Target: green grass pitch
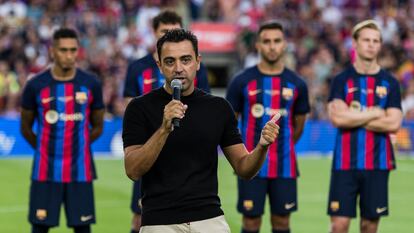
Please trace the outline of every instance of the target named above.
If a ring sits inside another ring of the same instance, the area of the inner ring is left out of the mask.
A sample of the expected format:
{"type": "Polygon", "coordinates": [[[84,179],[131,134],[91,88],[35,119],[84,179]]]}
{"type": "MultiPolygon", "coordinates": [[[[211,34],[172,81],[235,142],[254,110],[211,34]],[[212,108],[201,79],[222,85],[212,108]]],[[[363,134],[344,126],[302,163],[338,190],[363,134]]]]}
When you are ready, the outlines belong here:
{"type": "MultiPolygon", "coordinates": [[[[102,233],[112,233],[129,232],[131,215],[129,205],[132,185],[125,175],[122,160],[98,159],[96,162],[99,179],[94,183],[97,215],[97,224],[93,226],[93,232],[102,233]]],[[[292,215],[291,228],[293,233],[319,233],[328,232],[329,219],[326,212],[328,185],[331,160],[327,158],[299,158],[299,163],[301,174],[298,184],[299,190],[299,211],[292,215]]],[[[0,232],[17,233],[30,232],[30,226],[27,220],[29,181],[32,159],[25,158],[23,159],[0,159],[0,232]]],[[[398,169],[390,175],[390,216],[382,219],[380,225],[380,233],[407,233],[414,232],[414,219],[413,215],[414,205],[414,159],[399,159],[397,163],[398,169]]],[[[220,157],[219,162],[219,187],[223,210],[232,232],[240,232],[241,217],[236,210],[237,192],[236,179],[230,166],[224,158],[220,157]]],[[[52,229],[51,233],[72,232],[67,229],[63,212],[61,212],[60,227],[52,229]]],[[[263,217],[263,223],[261,232],[270,232],[269,215],[269,210],[266,206],[266,213],[263,217]]],[[[351,232],[358,232],[358,218],[351,222],[351,232]]]]}

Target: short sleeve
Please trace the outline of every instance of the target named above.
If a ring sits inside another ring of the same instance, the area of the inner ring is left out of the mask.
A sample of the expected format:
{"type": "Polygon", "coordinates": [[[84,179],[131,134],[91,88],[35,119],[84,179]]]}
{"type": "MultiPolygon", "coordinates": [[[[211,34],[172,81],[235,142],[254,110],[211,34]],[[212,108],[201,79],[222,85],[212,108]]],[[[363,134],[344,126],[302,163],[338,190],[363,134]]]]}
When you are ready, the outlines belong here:
{"type": "Polygon", "coordinates": [[[128,105],[125,111],[123,122],[123,130],[122,135],[124,148],[134,145],[142,145],[146,143],[150,136],[148,134],[148,130],[146,126],[146,119],[144,113],[144,111],[140,108],[138,102],[137,104],[137,99],[133,99],[128,105]]]}
{"type": "Polygon", "coordinates": [[[128,65],[128,66],[126,75],[124,85],[123,97],[134,97],[139,96],[143,93],[140,93],[137,83],[137,80],[136,80],[138,73],[137,75],[136,69],[134,66],[135,63],[132,63],[128,65]]]}
{"type": "Polygon", "coordinates": [[[100,109],[104,108],[103,98],[102,89],[102,83],[95,78],[94,79],[94,80],[91,87],[91,91],[93,96],[93,101],[91,105],[91,109],[100,109]]]}
{"type": "Polygon", "coordinates": [[[234,110],[234,111],[239,113],[243,111],[243,98],[242,89],[243,89],[238,78],[237,79],[237,75],[231,82],[227,90],[226,96],[226,100],[229,101],[229,102],[234,110]]]}
{"type": "Polygon", "coordinates": [[[391,81],[389,91],[390,92],[388,96],[389,96],[388,102],[387,103],[386,108],[397,108],[402,109],[401,104],[401,98],[400,87],[398,81],[394,78],[392,78],[391,81]]]}
{"type": "Polygon", "coordinates": [[[329,99],[328,97],[328,102],[329,102],[335,99],[340,99],[344,100],[344,88],[345,84],[341,76],[336,76],[333,80],[331,85],[329,99]]]}
{"type": "Polygon", "coordinates": [[[305,82],[300,82],[300,83],[298,86],[298,96],[296,102],[295,101],[294,112],[296,114],[305,114],[309,112],[310,111],[310,107],[308,94],[308,90],[307,86],[305,82]]]}
{"type": "Polygon", "coordinates": [[[36,99],[36,91],[34,85],[33,79],[29,81],[28,81],[25,86],[23,91],[21,104],[22,108],[26,109],[27,110],[35,110],[37,106],[36,99]]]}
{"type": "Polygon", "coordinates": [[[210,89],[208,81],[208,77],[207,70],[203,63],[200,64],[200,69],[198,70],[196,75],[197,83],[197,88],[201,89],[206,92],[209,93],[210,93],[210,89]]]}
{"type": "Polygon", "coordinates": [[[239,130],[237,126],[237,120],[233,110],[230,105],[226,100],[223,100],[223,109],[224,107],[223,115],[223,119],[225,119],[224,125],[224,129],[220,142],[221,149],[232,145],[243,143],[239,130]]]}

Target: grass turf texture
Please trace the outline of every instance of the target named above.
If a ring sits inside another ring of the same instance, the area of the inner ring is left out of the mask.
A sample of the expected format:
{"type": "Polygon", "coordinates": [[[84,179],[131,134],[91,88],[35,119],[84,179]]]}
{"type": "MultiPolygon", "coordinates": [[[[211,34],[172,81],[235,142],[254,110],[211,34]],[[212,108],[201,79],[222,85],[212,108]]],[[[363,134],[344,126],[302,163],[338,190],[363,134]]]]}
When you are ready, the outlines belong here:
{"type": "MultiPolygon", "coordinates": [[[[93,232],[104,233],[110,233],[129,232],[131,215],[129,206],[132,184],[124,175],[123,160],[99,159],[96,162],[99,179],[94,183],[96,207],[98,223],[92,227],[93,232]]],[[[299,211],[292,215],[291,224],[292,233],[313,233],[328,232],[329,219],[326,213],[327,197],[331,160],[326,158],[300,158],[299,163],[301,174],[298,185],[299,189],[299,211]]],[[[0,166],[0,220],[0,232],[30,232],[30,226],[27,220],[29,181],[32,160],[27,158],[22,159],[0,159],[0,166]]],[[[412,212],[414,208],[414,159],[399,159],[397,163],[398,169],[390,175],[390,216],[382,219],[380,223],[380,232],[391,232],[406,233],[413,232],[414,224],[412,212]]],[[[240,232],[241,216],[236,212],[237,192],[236,179],[230,166],[224,158],[220,156],[219,163],[219,188],[222,205],[227,220],[233,232],[240,232]]],[[[261,232],[270,232],[269,210],[266,206],[266,213],[263,217],[261,232]]],[[[52,233],[67,232],[72,232],[67,229],[63,211],[61,215],[60,226],[51,230],[52,233]]],[[[358,232],[358,218],[351,222],[351,232],[358,232]]]]}

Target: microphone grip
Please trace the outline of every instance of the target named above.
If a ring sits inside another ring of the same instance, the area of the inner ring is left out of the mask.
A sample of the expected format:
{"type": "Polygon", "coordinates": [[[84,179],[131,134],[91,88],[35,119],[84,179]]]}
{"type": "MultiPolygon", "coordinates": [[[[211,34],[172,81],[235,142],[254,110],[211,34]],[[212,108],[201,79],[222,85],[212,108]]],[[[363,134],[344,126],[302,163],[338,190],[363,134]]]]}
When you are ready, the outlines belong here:
{"type": "Polygon", "coordinates": [[[173,99],[176,100],[180,100],[181,90],[179,87],[174,87],[173,90],[173,99]]]}
{"type": "Polygon", "coordinates": [[[180,127],[180,119],[178,118],[173,118],[172,122],[174,127],[174,128],[179,127],[180,127]]]}
{"type": "MultiPolygon", "coordinates": [[[[179,87],[174,87],[173,90],[173,99],[176,100],[180,100],[181,91],[179,87]]],[[[179,127],[180,127],[180,119],[178,118],[173,118],[172,123],[174,127],[174,128],[179,127]]]]}

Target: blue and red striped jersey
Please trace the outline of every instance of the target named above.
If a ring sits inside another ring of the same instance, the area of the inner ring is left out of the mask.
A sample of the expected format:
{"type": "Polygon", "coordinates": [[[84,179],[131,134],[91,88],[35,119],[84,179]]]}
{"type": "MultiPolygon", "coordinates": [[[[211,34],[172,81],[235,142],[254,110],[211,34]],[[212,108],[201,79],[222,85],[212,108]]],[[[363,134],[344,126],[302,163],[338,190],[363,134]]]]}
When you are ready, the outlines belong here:
{"type": "MultiPolygon", "coordinates": [[[[379,133],[366,130],[363,126],[350,129],[345,129],[339,128],[337,133],[334,152],[333,165],[333,170],[391,170],[395,168],[395,159],[389,133],[379,133]]],[[[331,89],[329,100],[340,99],[346,102],[350,109],[357,111],[364,111],[370,107],[378,106],[384,109],[391,108],[397,108],[401,109],[401,99],[398,81],[387,72],[383,70],[374,75],[369,75],[359,74],[352,65],[334,78],[331,89]]]]}
{"type": "MultiPolygon", "coordinates": [[[[164,77],[161,73],[151,53],[140,59],[136,60],[129,64],[127,71],[125,83],[123,97],[134,97],[142,95],[147,93],[154,89],[158,88],[164,85],[165,81],[164,77]]],[[[207,76],[207,72],[205,67],[202,63],[199,69],[196,74],[196,77],[194,81],[195,86],[203,90],[208,93],[210,92],[207,76]]]]}
{"type": "Polygon", "coordinates": [[[70,182],[89,182],[96,178],[96,174],[90,144],[89,132],[90,130],[90,118],[91,110],[104,108],[102,97],[102,91],[100,82],[93,76],[77,68],[75,77],[71,80],[67,81],[58,81],[52,77],[51,70],[48,69],[28,81],[24,90],[22,98],[22,107],[35,113],[37,124],[37,140],[32,171],[32,179],[37,181],[70,182]]]}
{"type": "Polygon", "coordinates": [[[233,108],[239,115],[239,126],[246,148],[251,152],[260,140],[261,131],[264,126],[276,112],[281,112],[281,117],[277,123],[280,127],[279,134],[277,141],[270,145],[267,157],[261,169],[258,174],[259,177],[272,178],[282,177],[285,178],[294,178],[298,176],[298,171],[293,136],[293,123],[295,114],[307,114],[310,110],[308,95],[308,91],[305,82],[292,71],[285,68],[281,74],[275,75],[267,75],[260,72],[257,66],[254,66],[245,70],[234,78],[227,91],[227,100],[232,104],[233,108]]]}

